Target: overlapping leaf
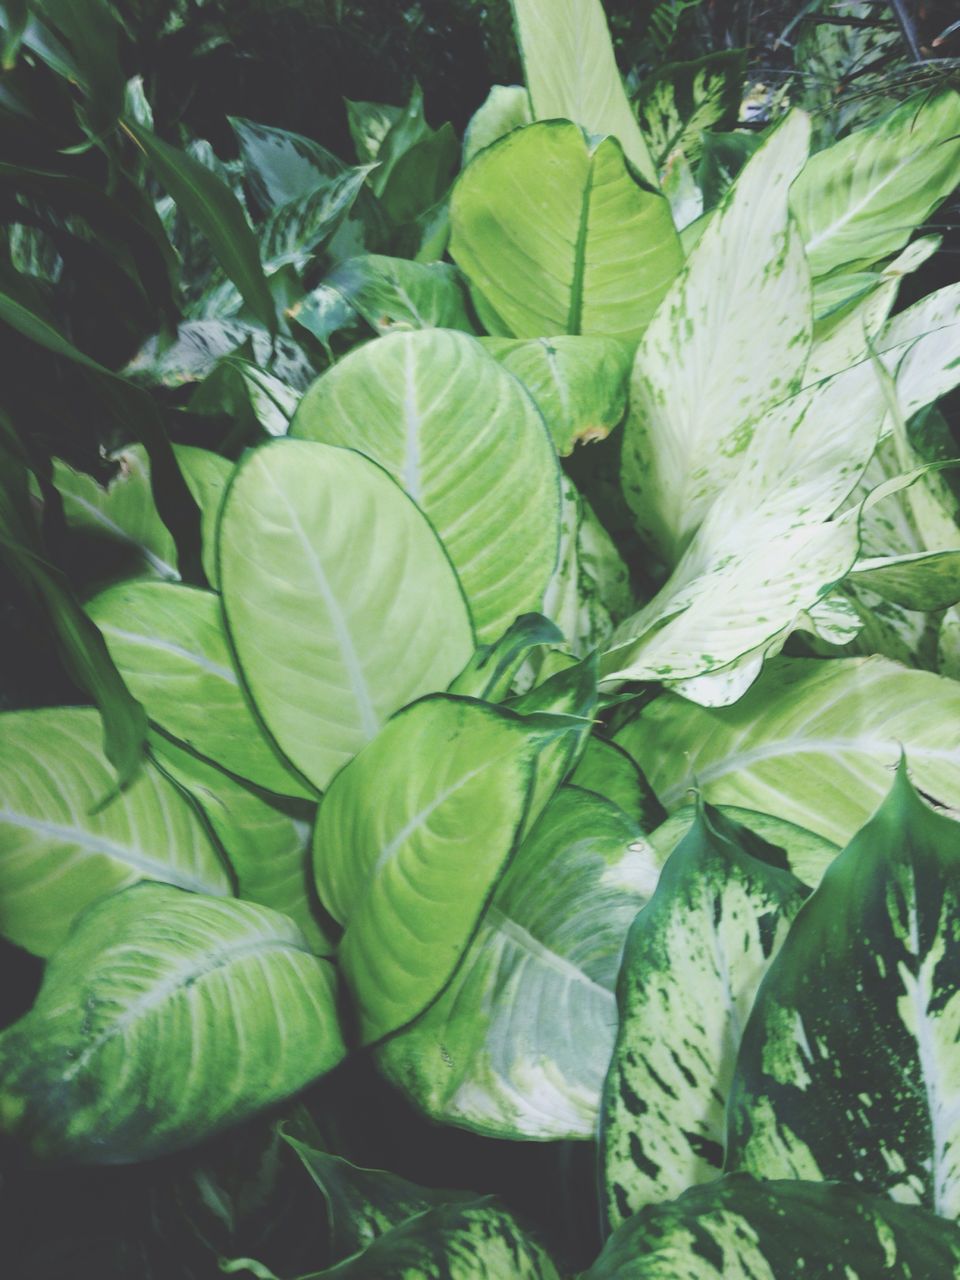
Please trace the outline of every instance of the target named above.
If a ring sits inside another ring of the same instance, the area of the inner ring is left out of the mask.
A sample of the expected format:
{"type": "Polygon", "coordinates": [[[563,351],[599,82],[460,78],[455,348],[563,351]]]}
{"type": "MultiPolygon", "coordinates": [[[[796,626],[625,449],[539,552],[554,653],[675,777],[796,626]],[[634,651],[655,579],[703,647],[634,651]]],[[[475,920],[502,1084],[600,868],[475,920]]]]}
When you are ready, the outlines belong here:
{"type": "Polygon", "coordinates": [[[257,710],[286,756],[317,788],[324,789],[336,771],[376,734],[391,713],[425,692],[445,687],[473,653],[473,637],[456,576],[436,535],[414,504],[377,465],[353,451],[306,441],[280,440],[254,452],[240,465],[226,497],[220,523],[220,577],[229,635],[257,710]]]}
{"type": "Polygon", "coordinates": [[[516,382],[470,338],[447,330],[391,335],[357,349],[316,382],[304,398],[291,428],[294,436],[357,449],[385,468],[423,510],[442,540],[462,584],[480,640],[496,639],[518,615],[539,609],[556,560],[559,535],[559,471],[554,452],[536,408],[516,382]]]}

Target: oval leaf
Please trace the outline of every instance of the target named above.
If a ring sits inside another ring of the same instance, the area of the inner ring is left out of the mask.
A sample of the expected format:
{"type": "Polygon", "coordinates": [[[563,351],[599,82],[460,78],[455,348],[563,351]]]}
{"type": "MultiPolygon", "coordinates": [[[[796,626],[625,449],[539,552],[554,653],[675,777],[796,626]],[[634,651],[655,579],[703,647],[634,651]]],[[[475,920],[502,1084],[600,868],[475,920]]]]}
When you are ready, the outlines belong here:
{"type": "Polygon", "coordinates": [[[220,570],[226,620],[247,686],[266,725],[295,766],[320,790],[398,708],[430,690],[445,687],[465,664],[474,647],[467,613],[455,575],[434,532],[417,508],[379,467],[355,452],[310,442],[281,440],[255,451],[239,467],[226,497],[220,524],[220,570]]]}
{"type": "Polygon", "coordinates": [[[164,885],[139,885],[91,906],[48,967],[32,1011],[0,1036],[0,1119],[35,1155],[50,1160],[114,1163],[142,1160],[189,1145],[292,1094],[336,1065],[345,1052],[336,1017],[334,972],[330,964],[312,955],[297,927],[280,914],[252,904],[185,893],[164,885]]]}

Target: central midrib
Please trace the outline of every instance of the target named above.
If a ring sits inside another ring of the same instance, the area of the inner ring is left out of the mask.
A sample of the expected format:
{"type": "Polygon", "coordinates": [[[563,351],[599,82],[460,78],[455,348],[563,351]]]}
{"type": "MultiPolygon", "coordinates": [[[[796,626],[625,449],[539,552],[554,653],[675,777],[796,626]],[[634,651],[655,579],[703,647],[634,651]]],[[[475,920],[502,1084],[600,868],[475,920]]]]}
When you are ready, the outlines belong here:
{"type": "Polygon", "coordinates": [[[580,216],[574,258],[570,303],[566,327],[566,333],[573,335],[580,335],[582,327],[583,289],[587,237],[594,168],[594,155],[591,154],[581,202],[580,216]]]}

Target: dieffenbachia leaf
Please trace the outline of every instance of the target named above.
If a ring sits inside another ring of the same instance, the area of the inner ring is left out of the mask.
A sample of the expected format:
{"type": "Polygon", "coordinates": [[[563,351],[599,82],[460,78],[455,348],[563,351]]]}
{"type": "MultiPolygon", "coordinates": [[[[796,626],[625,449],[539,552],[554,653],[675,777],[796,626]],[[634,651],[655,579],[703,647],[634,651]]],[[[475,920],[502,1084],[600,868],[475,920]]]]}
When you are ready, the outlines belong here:
{"type": "Polygon", "coordinates": [[[570,649],[577,654],[584,654],[604,645],[610,638],[615,621],[629,614],[633,606],[628,569],[615,545],[587,501],[579,493],[571,480],[562,476],[561,536],[558,562],[544,593],[543,610],[560,628],[570,649]]]}
{"type": "Polygon", "coordinates": [[[220,523],[219,565],[225,617],[244,680],[262,719],[286,756],[318,789],[324,789],[336,771],[378,732],[390,714],[425,692],[447,686],[475,649],[469,621],[456,576],[434,531],[414,504],[378,465],[350,450],[299,440],[278,440],[253,452],[239,466],[226,496],[220,523]]]}
{"type": "Polygon", "coordinates": [[[586,334],[637,341],[681,266],[682,254],[666,199],[637,185],[628,172],[620,146],[613,138],[588,138],[576,124],[554,120],[518,129],[477,155],[457,181],[452,193],[450,253],[470,282],[481,320],[492,334],[525,338],[586,334]]]}
{"type": "Polygon", "coordinates": [[[0,1036],[0,1122],[38,1158],[106,1164],[138,1161],[187,1146],[292,1094],[335,1066],[345,1052],[336,1016],[334,968],[311,953],[295,924],[277,912],[249,903],[184,892],[166,885],[140,884],[95,903],[77,921],[69,937],[50,962],[33,1009],[0,1036]]]}
{"type": "MultiPolygon", "coordinates": [[[[885,419],[885,397],[876,371],[868,360],[781,403],[764,416],[725,488],[716,496],[670,579],[650,603],[617,627],[601,661],[604,681],[631,679],[684,682],[683,693],[696,701],[713,704],[736,700],[757,676],[764,660],[854,566],[860,549],[859,530],[863,507],[879,499],[884,488],[832,519],[866,469],[885,419]]],[[[897,478],[889,482],[891,489],[908,481],[897,478]]]]}
{"type": "Polygon", "coordinates": [[[314,809],[311,805],[280,806],[280,802],[237,781],[224,772],[156,733],[151,736],[151,755],[160,768],[189,795],[203,813],[237,879],[237,897],[281,911],[297,924],[315,953],[330,956],[335,949],[335,931],[314,906],[310,889],[309,848],[314,809]]]}
{"type": "Polygon", "coordinates": [[[567,119],[573,121],[591,135],[615,137],[638,174],[655,187],[657,180],[656,168],[619,74],[609,31],[600,0],[511,0],[526,80],[535,120],[567,119]]]}
{"type": "Polygon", "coordinates": [[[615,743],[596,736],[591,736],[577,765],[569,779],[572,785],[591,791],[613,802],[646,832],[653,832],[663,822],[664,813],[649,785],[628,753],[615,743]]]}
{"type": "Polygon", "coordinates": [[[259,232],[259,250],[266,268],[272,271],[289,264],[299,269],[307,265],[315,251],[336,232],[353,207],[372,170],[372,166],[358,166],[346,170],[341,174],[328,180],[309,193],[272,210],[259,232]]]}
{"type": "Polygon", "coordinates": [[[604,1090],[601,1132],[604,1210],[609,1227],[616,1228],[641,1206],[678,1196],[686,1187],[715,1179],[723,1166],[725,1105],[744,1026],[759,985],[808,892],[794,874],[758,856],[783,856],[706,805],[699,810],[692,827],[666,862],[650,902],[637,916],[628,936],[618,985],[619,1031],[604,1090]]]}
{"type": "MultiPolygon", "coordinates": [[[[804,884],[815,888],[824,872],[839,852],[839,846],[817,834],[771,814],[726,804],[715,807],[722,817],[756,835],[768,844],[783,850],[789,870],[804,884]]],[[[691,803],[677,809],[646,837],[657,855],[659,865],[663,864],[691,829],[697,815],[697,806],[691,803]]]]}
{"type": "Polygon", "coordinates": [[[193,156],[170,145],[136,122],[129,120],[123,125],[142,149],[158,181],[168,192],[182,212],[205,236],[224,271],[236,285],[253,314],[273,334],[276,330],[276,307],[263,271],[255,237],[239,202],[230,189],[214,172],[193,156]]]}
{"type": "Polygon", "coordinates": [[[39,955],[48,955],[62,942],[78,912],[92,900],[146,878],[209,894],[231,894],[230,878],[194,809],[154,767],[144,762],[133,781],[117,793],[115,774],[99,746],[101,730],[96,710],[70,707],[4,713],[0,723],[0,828],[4,833],[4,856],[0,864],[0,931],[17,944],[39,955]]]}
{"type": "Polygon", "coordinates": [[[697,162],[701,148],[701,133],[714,128],[727,129],[736,126],[742,94],[745,58],[743,50],[726,50],[710,54],[696,61],[663,64],[642,84],[636,100],[640,123],[657,169],[662,169],[674,152],[681,150],[691,164],[697,162]]]}
{"type": "Polygon", "coordinates": [[[517,85],[506,86],[494,84],[485,100],[472,116],[464,132],[462,168],[466,166],[478,152],[513,130],[534,122],[529,95],[525,87],[517,85]]]}
{"type": "Polygon", "coordinates": [[[507,697],[521,667],[533,650],[564,644],[564,636],[554,622],[539,614],[526,614],[517,618],[500,639],[490,644],[479,646],[465,668],[449,685],[448,692],[477,698],[490,702],[499,702],[507,697]]]}
{"type": "Polygon", "coordinates": [[[218,583],[216,556],[217,529],[222,502],[234,465],[230,460],[214,452],[192,446],[174,445],[174,453],[185,482],[200,511],[201,525],[201,555],[204,572],[210,585],[216,589],[218,583]]]}
{"type": "Polygon", "coordinates": [[[894,376],[903,416],[907,419],[956,387],[960,381],[960,282],[933,292],[889,320],[876,340],[876,349],[889,372],[894,376]]]}
{"type": "Polygon", "coordinates": [[[853,263],[867,266],[903,247],[912,232],[956,186],[960,154],[960,95],[952,89],[933,95],[921,94],[903,103],[889,115],[811,157],[790,192],[790,205],[799,226],[812,274],[819,277],[853,263]]]}
{"type": "MultiPolygon", "coordinates": [[[[447,1204],[416,1214],[371,1242],[363,1251],[326,1270],[301,1277],[297,1280],[378,1280],[413,1280],[420,1277],[442,1276],[451,1280],[472,1280],[479,1276],[507,1276],[521,1280],[560,1280],[556,1267],[541,1247],[520,1229],[512,1215],[498,1206],[491,1196],[464,1203],[447,1204]]],[[[228,1269],[234,1273],[238,1267],[232,1264],[228,1269]]]]}
{"type": "Polygon", "coordinates": [[[269,211],[310,194],[346,172],[349,167],[317,142],[298,134],[237,117],[230,117],[229,122],[237,138],[246,182],[255,201],[262,210],[269,211]]]}
{"type": "Polygon", "coordinates": [[[475,1200],[473,1193],[425,1188],[387,1171],[362,1168],[289,1136],[284,1136],[326,1201],[331,1256],[334,1263],[355,1254],[392,1229],[433,1208],[475,1200]]]}
{"type": "Polygon", "coordinates": [[[133,562],[126,567],[136,572],[147,572],[159,578],[175,581],[179,580],[176,548],[172,537],[157,511],[151,492],[150,469],[146,453],[141,445],[131,445],[110,455],[109,460],[118,464],[118,473],[103,487],[93,477],[74,469],[60,459],[53,459],[53,482],[62,498],[65,517],[69,526],[93,537],[116,545],[118,557],[128,556],[133,562]]]}
{"type": "Polygon", "coordinates": [[[178,740],[237,776],[278,794],[314,798],[316,794],[289,767],[261,728],[234,664],[223,622],[220,598],[213,593],[178,584],[136,581],[121,583],[96,596],[86,610],[102,633],[113,659],[134,696],[142,702],[150,719],[178,740]]]}
{"type": "Polygon", "coordinates": [[[550,430],[557,452],[562,456],[570,455],[576,445],[605,439],[621,419],[626,407],[632,347],[615,339],[582,335],[561,335],[550,339],[542,338],[527,341],[493,338],[483,339],[485,348],[525,386],[540,410],[550,430]]]}
{"type": "Polygon", "coordinates": [[[838,1183],[792,1180],[761,1182],[739,1173],[687,1191],[676,1201],[645,1207],[620,1227],[582,1280],[732,1280],[733,1276],[772,1280],[789,1277],[842,1275],[849,1280],[873,1280],[882,1276],[927,1277],[955,1275],[960,1267],[960,1231],[927,1212],[838,1183]]]}
{"type": "Polygon", "coordinates": [[[880,809],[837,858],[794,925],[768,975],[747,1025],[730,1100],[728,1167],[773,1177],[836,1178],[955,1219],[960,1215],[960,966],[959,823],[930,809],[914,791],[902,762],[892,789],[880,809]]]}
{"type": "Polygon", "coordinates": [[[423,263],[368,253],[342,262],[325,281],[328,286],[337,290],[377,333],[382,334],[396,330],[443,328],[474,332],[466,311],[463,281],[455,267],[448,263],[438,262],[423,263]]]}
{"type": "Polygon", "coordinates": [[[743,453],[767,411],[798,388],[809,348],[812,327],[809,273],[787,203],[788,190],[808,154],[809,122],[801,112],[793,112],[776,128],[746,166],[657,311],[640,344],[634,366],[621,465],[624,493],[642,531],[671,566],[677,562],[712,502],[743,466],[743,453]],[[764,326],[757,330],[756,315],[764,314],[764,326]]]}
{"type": "Polygon", "coordinates": [[[916,784],[938,804],[960,809],[960,754],[957,750],[955,726],[960,715],[960,685],[929,672],[909,670],[882,657],[826,660],[778,659],[772,661],[752,689],[734,707],[702,708],[671,694],[656,699],[615,736],[618,743],[634,757],[668,811],[683,803],[691,787],[699,787],[709,803],[739,805],[772,813],[843,846],[863,824],[889,789],[890,774],[902,749],[907,753],[916,784]]]}
{"type": "Polygon", "coordinates": [[[356,349],[316,382],[303,399],[290,430],[293,436],[358,449],[389,472],[427,516],[443,543],[458,574],[480,641],[497,639],[518,615],[539,609],[556,560],[559,537],[559,469],[553,447],[535,406],[519,385],[472,338],[451,331],[431,330],[387,336],[356,349]]]}
{"type": "Polygon", "coordinates": [[[334,778],[322,802],[314,832],[314,867],[321,902],[346,929],[338,952],[343,974],[356,1002],[362,1039],[375,1041],[414,1018],[441,991],[463,953],[490,894],[509,857],[529,803],[537,755],[550,733],[505,709],[467,699],[438,695],[423,699],[394,716],[369,745],[334,778]]]}
{"type": "Polygon", "coordinates": [[[381,1068],[432,1118],[500,1137],[549,1139],[590,1137],[594,1132],[602,1082],[611,1053],[616,1022],[614,990],[624,940],[634,916],[654,889],[656,871],[639,827],[612,803],[576,787],[563,787],[547,806],[505,872],[459,967],[438,1000],[409,1027],[387,1041],[378,1052],[381,1068]]]}

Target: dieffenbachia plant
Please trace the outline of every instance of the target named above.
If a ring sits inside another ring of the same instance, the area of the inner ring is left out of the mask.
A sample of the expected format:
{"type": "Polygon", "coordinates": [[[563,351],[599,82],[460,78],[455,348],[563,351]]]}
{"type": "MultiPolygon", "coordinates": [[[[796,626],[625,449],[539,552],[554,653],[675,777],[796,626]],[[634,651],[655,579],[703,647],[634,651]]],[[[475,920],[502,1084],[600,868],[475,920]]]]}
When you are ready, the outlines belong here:
{"type": "MultiPolygon", "coordinates": [[[[171,346],[139,357],[143,376],[174,382],[192,358],[205,371],[190,404],[253,416],[260,440],[240,456],[178,444],[173,455],[200,513],[197,576],[151,501],[147,456],[132,445],[107,489],[61,462],[51,472],[71,537],[112,549],[82,584],[87,618],[150,728],[140,770],[118,782],[93,707],[48,707],[0,716],[0,933],[48,964],[34,1006],[0,1034],[0,1125],[34,1159],[78,1164],[140,1162],[174,1154],[227,1273],[263,1276],[612,1276],[959,1275],[957,861],[960,857],[960,533],[937,401],[960,382],[960,292],[951,284],[897,312],[898,285],[937,248],[920,227],[960,178],[960,96],[950,90],[913,102],[813,156],[808,118],[792,110],[757,138],[731,133],[740,173],[720,172],[710,128],[731,128],[733,57],[665,70],[629,102],[598,0],[513,0],[527,85],[497,87],[467,130],[463,169],[446,198],[452,135],[427,127],[417,93],[408,108],[348,104],[359,165],[347,168],[306,139],[235,120],[248,200],[270,215],[257,230],[271,288],[324,276],[288,301],[278,343],[238,345],[261,279],[221,280],[171,346]],[[558,1256],[466,1171],[463,1191],[434,1190],[360,1165],[336,1100],[348,1072],[366,1073],[431,1121],[510,1144],[597,1141],[605,1246],[597,1259],[558,1256]],[[304,1266],[241,1247],[244,1213],[272,1213],[294,1178],[328,1223],[304,1266]],[[369,334],[316,379],[296,354],[295,325],[328,347],[363,322],[369,334]],[[247,1184],[214,1153],[258,1123],[247,1184]]],[[[141,137],[172,190],[185,170],[141,137]]]]}

